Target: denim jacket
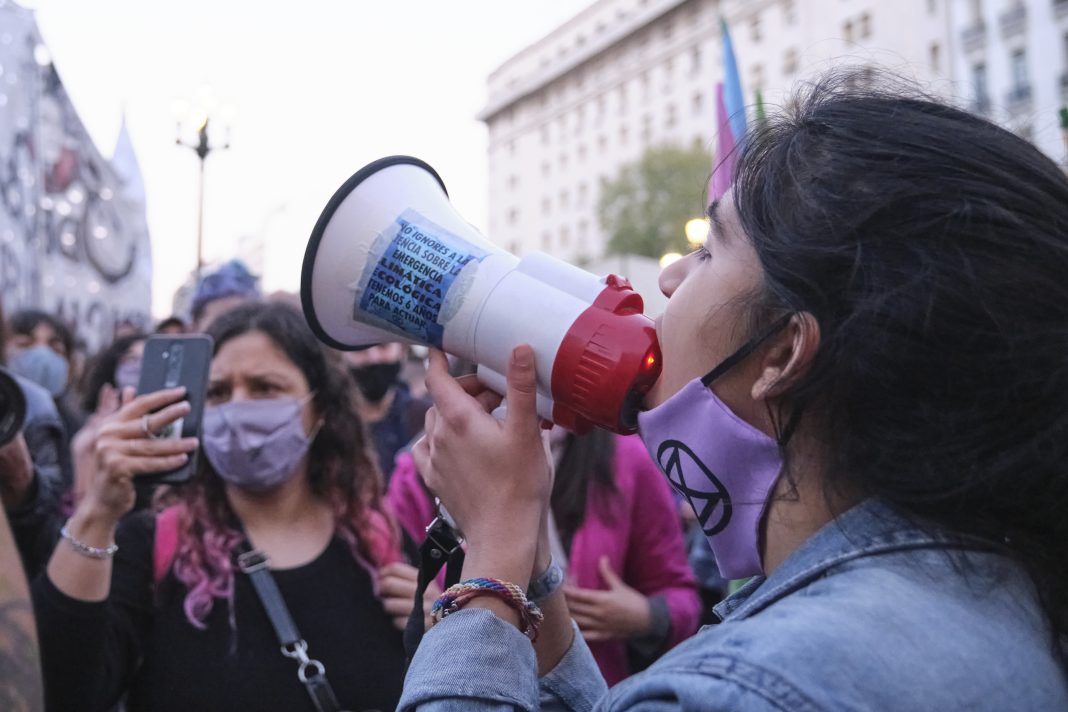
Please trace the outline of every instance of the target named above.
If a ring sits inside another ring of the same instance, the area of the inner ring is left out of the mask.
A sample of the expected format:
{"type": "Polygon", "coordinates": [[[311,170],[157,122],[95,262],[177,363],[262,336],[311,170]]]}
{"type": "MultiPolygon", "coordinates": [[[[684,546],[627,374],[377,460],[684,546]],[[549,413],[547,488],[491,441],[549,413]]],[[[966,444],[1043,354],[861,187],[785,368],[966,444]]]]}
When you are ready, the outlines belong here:
{"type": "Polygon", "coordinates": [[[399,709],[426,712],[529,710],[631,710],[645,712],[673,710],[877,710],[881,712],[927,710],[1068,710],[1068,674],[1053,655],[1053,641],[1028,578],[1016,564],[993,552],[962,547],[957,539],[915,525],[876,500],[866,501],[833,521],[804,543],[766,579],[755,579],[716,608],[724,623],[706,627],[647,669],[608,691],[580,636],[556,668],[538,681],[533,650],[524,635],[486,610],[474,609],[453,614],[428,632],[410,668],[399,709]]]}

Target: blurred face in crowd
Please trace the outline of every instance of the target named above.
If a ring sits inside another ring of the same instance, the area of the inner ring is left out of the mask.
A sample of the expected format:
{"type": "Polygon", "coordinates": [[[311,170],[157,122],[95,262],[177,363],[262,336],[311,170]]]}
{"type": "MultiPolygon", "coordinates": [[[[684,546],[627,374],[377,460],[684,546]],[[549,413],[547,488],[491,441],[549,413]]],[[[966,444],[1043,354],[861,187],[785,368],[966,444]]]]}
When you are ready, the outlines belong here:
{"type": "Polygon", "coordinates": [[[6,359],[9,367],[16,373],[36,383],[46,389],[52,396],[57,397],[64,392],[70,380],[72,356],[68,351],[65,342],[52,326],[43,321],[36,324],[29,332],[13,333],[7,347],[6,359]]]}
{"type": "Polygon", "coordinates": [[[136,388],[139,378],[142,364],[145,340],[137,340],[132,343],[122,355],[117,363],[113,377],[116,387],[121,390],[130,387],[136,388]]]}
{"type": "Polygon", "coordinates": [[[365,400],[371,403],[379,403],[386,397],[398,381],[406,346],[400,343],[394,342],[374,346],[360,351],[343,352],[343,359],[350,373],[360,390],[365,400]]]}
{"type": "MultiPolygon", "coordinates": [[[[662,270],[659,282],[661,290],[669,299],[667,307],[656,323],[663,359],[662,375],[646,397],[646,407],[655,407],[679,391],[689,382],[706,374],[735,351],[748,336],[745,332],[748,298],[757,293],[763,284],[763,273],[758,257],[741,229],[733,203],[728,194],[712,209],[712,228],[705,245],[662,270]]],[[[746,403],[751,403],[750,391],[757,374],[748,373],[744,361],[723,375],[714,385],[715,393],[736,413],[745,418],[746,403]]]]}
{"type": "MultiPolygon", "coordinates": [[[[207,392],[207,404],[211,406],[236,401],[259,399],[274,399],[290,397],[303,401],[308,398],[310,392],[306,377],[270,337],[261,331],[250,331],[225,342],[213,358],[210,369],[210,377],[207,392]]],[[[310,401],[302,411],[302,422],[305,433],[311,432],[318,418],[310,401]]]]}
{"type": "Polygon", "coordinates": [[[27,350],[36,346],[46,346],[69,362],[71,355],[67,351],[63,341],[50,325],[43,322],[36,325],[30,333],[17,333],[12,335],[8,347],[9,358],[13,353],[27,350]]]}

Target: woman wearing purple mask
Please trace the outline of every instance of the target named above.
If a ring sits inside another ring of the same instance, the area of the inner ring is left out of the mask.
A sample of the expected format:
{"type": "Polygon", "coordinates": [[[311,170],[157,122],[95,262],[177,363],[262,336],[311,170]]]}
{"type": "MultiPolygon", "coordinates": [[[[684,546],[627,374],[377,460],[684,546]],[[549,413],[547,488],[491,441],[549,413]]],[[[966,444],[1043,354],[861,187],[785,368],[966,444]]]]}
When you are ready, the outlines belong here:
{"type": "Polygon", "coordinates": [[[337,700],[335,710],[393,709],[399,696],[404,662],[400,636],[380,594],[380,580],[402,564],[397,530],[380,505],[381,478],[365,444],[349,378],[328,358],[296,310],[281,304],[242,305],[218,318],[208,330],[215,343],[202,430],[198,472],[177,494],[180,503],[159,513],[144,511],[123,518],[134,502],[133,480],[141,474],[174,469],[198,444],[197,440],[154,439],[150,436],[189,412],[180,390],[130,397],[99,426],[94,476],[71,519],[46,571],[34,584],[48,703],[51,709],[108,710],[123,696],[127,710],[312,709],[310,695],[337,700]],[[277,631],[264,601],[282,601],[284,624],[277,631]],[[296,634],[304,642],[282,649],[280,636],[296,634]],[[276,592],[262,589],[264,569],[276,592]]]}
{"type": "Polygon", "coordinates": [[[504,422],[487,415],[498,399],[447,377],[444,356],[433,354],[427,384],[436,404],[427,417],[427,436],[413,451],[421,472],[466,535],[465,588],[446,592],[407,676],[401,710],[879,710],[1068,710],[1068,470],[1068,180],[1060,168],[1025,141],[985,120],[898,88],[872,89],[869,76],[825,79],[747,138],[738,156],[733,190],[711,206],[709,243],[664,271],[659,284],[670,301],[658,325],[664,369],[639,419],[640,436],[669,481],[689,500],[725,575],[752,580],[716,608],[723,620],[673,649],[650,668],[607,691],[558,591],[531,605],[522,590],[551,567],[545,521],[552,485],[535,412],[533,351],[521,346],[512,355],[504,422]]]}

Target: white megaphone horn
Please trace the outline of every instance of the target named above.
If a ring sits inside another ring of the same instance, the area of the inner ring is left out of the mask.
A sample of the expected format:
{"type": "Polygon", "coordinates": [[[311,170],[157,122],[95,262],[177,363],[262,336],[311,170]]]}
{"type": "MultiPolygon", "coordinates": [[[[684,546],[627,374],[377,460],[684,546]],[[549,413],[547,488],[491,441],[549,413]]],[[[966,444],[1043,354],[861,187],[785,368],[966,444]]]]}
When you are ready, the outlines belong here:
{"type": "Polygon", "coordinates": [[[377,160],[354,173],[331,198],[312,232],[303,263],[301,293],[303,309],[310,327],[325,344],[346,351],[391,340],[429,345],[478,364],[478,377],[485,386],[504,394],[508,359],[513,348],[525,342],[534,348],[540,416],[579,433],[595,425],[620,433],[634,433],[642,398],[659,376],[662,361],[652,320],[642,314],[643,301],[626,280],[611,274],[604,279],[540,252],[519,258],[489,243],[454,210],[439,175],[423,161],[402,155],[377,160]]]}

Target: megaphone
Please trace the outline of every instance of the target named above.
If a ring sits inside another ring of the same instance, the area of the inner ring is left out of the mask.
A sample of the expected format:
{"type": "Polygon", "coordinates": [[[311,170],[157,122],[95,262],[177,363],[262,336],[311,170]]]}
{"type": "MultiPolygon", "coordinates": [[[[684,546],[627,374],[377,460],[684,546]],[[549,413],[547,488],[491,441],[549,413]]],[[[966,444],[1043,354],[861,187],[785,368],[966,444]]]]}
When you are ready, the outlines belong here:
{"type": "Polygon", "coordinates": [[[374,161],[356,172],[335,192],[318,219],[308,244],[302,268],[301,299],[307,322],[320,340],[336,349],[351,350],[392,340],[429,345],[478,364],[477,378],[489,388],[503,394],[508,360],[515,345],[530,344],[535,352],[539,416],[578,433],[599,426],[618,433],[635,433],[642,398],[660,375],[661,357],[653,322],[643,314],[643,300],[626,279],[613,275],[602,278],[548,255],[535,253],[519,258],[489,243],[451,206],[442,178],[425,162],[409,156],[391,156],[374,161]]]}

